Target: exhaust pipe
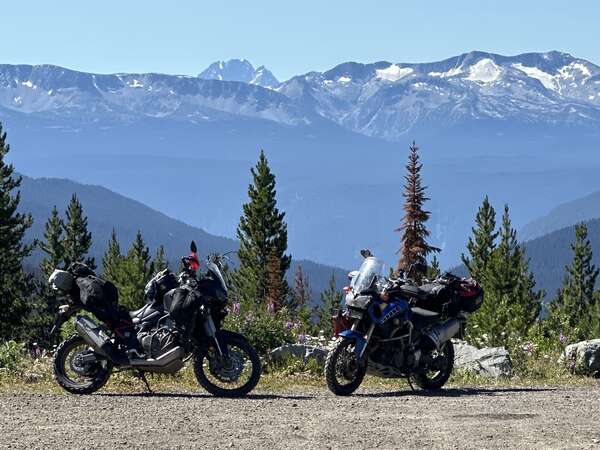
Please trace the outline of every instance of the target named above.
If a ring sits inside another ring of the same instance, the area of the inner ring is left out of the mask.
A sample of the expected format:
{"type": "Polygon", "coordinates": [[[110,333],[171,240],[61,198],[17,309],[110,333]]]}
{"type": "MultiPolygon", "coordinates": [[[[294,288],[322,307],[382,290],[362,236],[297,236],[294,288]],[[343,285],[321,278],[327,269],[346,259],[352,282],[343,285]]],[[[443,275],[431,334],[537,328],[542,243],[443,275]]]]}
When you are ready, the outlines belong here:
{"type": "Polygon", "coordinates": [[[424,334],[431,342],[435,348],[439,350],[443,344],[460,332],[461,322],[455,318],[451,318],[443,323],[436,325],[429,330],[424,334]]]}
{"type": "Polygon", "coordinates": [[[95,352],[105,357],[114,363],[120,365],[127,364],[127,359],[121,356],[110,340],[105,335],[101,334],[101,329],[94,321],[84,316],[77,316],[75,323],[75,327],[78,334],[83,338],[85,342],[93,348],[95,352]]]}

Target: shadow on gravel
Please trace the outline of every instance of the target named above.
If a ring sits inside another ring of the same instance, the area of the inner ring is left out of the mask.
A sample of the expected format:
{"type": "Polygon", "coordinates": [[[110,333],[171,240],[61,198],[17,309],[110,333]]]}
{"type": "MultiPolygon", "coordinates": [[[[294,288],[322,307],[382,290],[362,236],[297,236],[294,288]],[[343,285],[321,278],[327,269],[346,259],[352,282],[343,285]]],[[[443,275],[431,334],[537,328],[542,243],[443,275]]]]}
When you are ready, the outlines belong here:
{"type": "MultiPolygon", "coordinates": [[[[139,392],[137,393],[98,393],[93,395],[97,396],[112,397],[143,397],[166,398],[219,398],[209,394],[197,393],[169,393],[157,392],[155,393],[139,392]]],[[[267,394],[250,394],[245,397],[242,397],[241,400],[272,400],[276,399],[293,400],[310,400],[315,397],[308,395],[299,396],[291,395],[267,394]]]]}
{"type": "Polygon", "coordinates": [[[378,398],[387,397],[421,396],[426,397],[451,397],[474,396],[480,395],[483,396],[491,396],[504,393],[537,392],[555,391],[557,388],[538,388],[534,387],[530,388],[506,387],[507,388],[497,387],[490,388],[452,388],[435,391],[415,390],[414,392],[410,390],[405,390],[393,392],[359,393],[353,394],[357,396],[378,398]]]}

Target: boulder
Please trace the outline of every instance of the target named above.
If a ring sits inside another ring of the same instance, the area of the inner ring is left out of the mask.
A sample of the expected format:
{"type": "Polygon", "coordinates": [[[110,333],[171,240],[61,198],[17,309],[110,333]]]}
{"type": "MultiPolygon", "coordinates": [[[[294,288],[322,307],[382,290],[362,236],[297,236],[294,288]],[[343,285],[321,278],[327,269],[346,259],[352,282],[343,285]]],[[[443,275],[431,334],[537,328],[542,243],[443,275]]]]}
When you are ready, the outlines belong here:
{"type": "Polygon", "coordinates": [[[600,339],[595,339],[572,344],[567,346],[561,357],[561,362],[566,365],[573,372],[588,375],[597,375],[600,371],[600,339]]]}
{"type": "Polygon", "coordinates": [[[453,341],[455,352],[455,368],[472,371],[484,377],[501,378],[511,377],[513,373],[513,369],[511,360],[507,350],[503,347],[488,347],[479,349],[462,341],[453,341]]]}
{"type": "Polygon", "coordinates": [[[285,344],[273,350],[269,354],[269,358],[275,362],[282,362],[289,358],[301,359],[306,362],[312,359],[316,361],[320,366],[324,366],[325,361],[329,348],[304,344],[285,344]]]}

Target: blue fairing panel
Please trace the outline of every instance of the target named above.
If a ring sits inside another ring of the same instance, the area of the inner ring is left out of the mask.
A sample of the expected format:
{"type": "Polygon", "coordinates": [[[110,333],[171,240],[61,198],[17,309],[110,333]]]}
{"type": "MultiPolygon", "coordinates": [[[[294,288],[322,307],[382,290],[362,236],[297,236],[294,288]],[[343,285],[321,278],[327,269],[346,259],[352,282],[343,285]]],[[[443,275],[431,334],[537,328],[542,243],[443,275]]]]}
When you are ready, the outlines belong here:
{"type": "Polygon", "coordinates": [[[345,330],[338,334],[342,337],[342,338],[355,341],[355,354],[360,357],[366,344],[366,341],[363,335],[356,331],[352,330],[345,330]]]}

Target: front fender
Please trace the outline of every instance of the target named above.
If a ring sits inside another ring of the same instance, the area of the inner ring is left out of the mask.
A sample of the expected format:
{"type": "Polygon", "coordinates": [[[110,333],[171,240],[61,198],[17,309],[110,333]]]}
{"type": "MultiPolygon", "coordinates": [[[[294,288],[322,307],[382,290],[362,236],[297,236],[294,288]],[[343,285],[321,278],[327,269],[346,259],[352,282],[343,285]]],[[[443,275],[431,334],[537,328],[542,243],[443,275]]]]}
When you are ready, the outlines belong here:
{"type": "Polygon", "coordinates": [[[367,343],[365,337],[360,333],[356,331],[352,330],[345,330],[341,332],[340,331],[339,336],[343,339],[349,340],[355,342],[355,348],[354,350],[357,357],[360,358],[362,355],[367,343]]]}

